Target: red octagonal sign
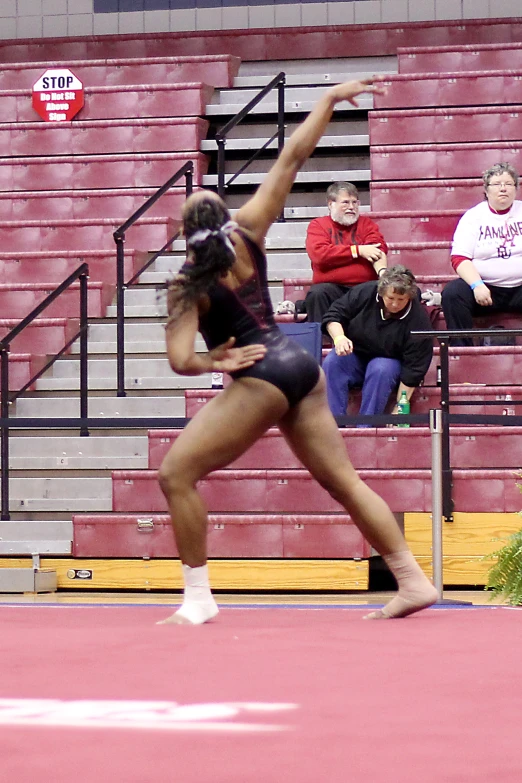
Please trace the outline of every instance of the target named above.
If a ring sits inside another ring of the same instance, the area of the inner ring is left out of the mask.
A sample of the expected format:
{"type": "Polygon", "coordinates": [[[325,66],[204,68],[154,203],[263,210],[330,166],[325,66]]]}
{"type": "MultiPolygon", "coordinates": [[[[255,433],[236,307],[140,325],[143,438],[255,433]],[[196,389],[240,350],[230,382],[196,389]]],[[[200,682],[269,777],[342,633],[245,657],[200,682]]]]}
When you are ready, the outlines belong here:
{"type": "Polygon", "coordinates": [[[51,122],[71,121],[84,105],[84,94],[82,82],[68,69],[49,69],[41,76],[33,86],[32,99],[32,106],[44,121],[51,122]]]}

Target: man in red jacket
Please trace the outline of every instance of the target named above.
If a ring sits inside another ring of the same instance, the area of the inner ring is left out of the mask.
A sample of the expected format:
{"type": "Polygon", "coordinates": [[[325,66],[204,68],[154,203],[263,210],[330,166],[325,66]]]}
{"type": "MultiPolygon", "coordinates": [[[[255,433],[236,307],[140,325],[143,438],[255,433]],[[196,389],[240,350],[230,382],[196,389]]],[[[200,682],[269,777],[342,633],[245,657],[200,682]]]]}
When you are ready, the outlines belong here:
{"type": "Polygon", "coordinates": [[[329,215],[313,219],[308,226],[306,245],[307,252],[311,260],[313,275],[311,288],[305,299],[305,306],[309,321],[321,322],[331,303],[357,284],[375,280],[387,266],[387,245],[376,223],[368,217],[360,214],[360,202],[357,188],[350,182],[335,182],[329,186],[326,193],[329,215]]]}

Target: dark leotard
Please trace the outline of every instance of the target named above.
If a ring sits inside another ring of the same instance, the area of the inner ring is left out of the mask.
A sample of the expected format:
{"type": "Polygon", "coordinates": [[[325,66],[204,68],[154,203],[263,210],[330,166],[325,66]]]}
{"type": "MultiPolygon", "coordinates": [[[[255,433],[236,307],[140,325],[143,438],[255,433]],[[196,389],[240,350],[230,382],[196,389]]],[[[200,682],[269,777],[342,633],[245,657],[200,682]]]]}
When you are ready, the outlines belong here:
{"type": "Polygon", "coordinates": [[[251,256],[254,267],[253,275],[234,291],[221,284],[214,285],[208,292],[210,307],[206,313],[200,316],[199,327],[209,350],[227,341],[233,335],[238,347],[261,342],[268,348],[265,357],[250,367],[230,374],[234,378],[251,377],[267,381],[282,391],[291,406],[295,405],[313,389],[319,378],[319,366],[313,356],[295,341],[283,334],[275,322],[268,290],[266,257],[259,247],[246,234],[238,230],[251,256]]]}

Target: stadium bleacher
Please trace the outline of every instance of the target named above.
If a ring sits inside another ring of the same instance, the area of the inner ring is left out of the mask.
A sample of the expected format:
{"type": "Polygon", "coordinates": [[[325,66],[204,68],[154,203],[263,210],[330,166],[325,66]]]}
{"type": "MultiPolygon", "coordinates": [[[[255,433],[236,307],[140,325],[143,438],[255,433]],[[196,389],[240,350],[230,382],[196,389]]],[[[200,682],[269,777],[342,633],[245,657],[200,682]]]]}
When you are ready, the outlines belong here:
{"type": "MultiPolygon", "coordinates": [[[[114,275],[112,231],[187,160],[194,160],[196,188],[209,170],[210,150],[201,151],[209,129],[226,116],[212,96],[215,89],[231,90],[240,65],[238,56],[149,57],[157,43],[128,44],[128,57],[122,59],[117,41],[107,61],[99,42],[65,42],[59,62],[76,46],[75,73],[91,85],[86,92],[86,108],[72,123],[49,125],[30,115],[27,106],[30,85],[48,63],[40,57],[56,54],[50,42],[23,62],[21,45],[11,47],[13,59],[1,73],[0,156],[0,272],[1,336],[82,259],[91,262],[90,317],[111,322],[114,275]]],[[[449,262],[449,243],[459,215],[482,198],[480,175],[488,161],[507,159],[520,169],[519,101],[508,105],[519,89],[522,72],[493,59],[493,47],[481,46],[486,62],[465,46],[459,52],[436,46],[425,52],[424,73],[408,70],[417,56],[411,48],[399,52],[399,74],[387,76],[388,95],[377,98],[369,117],[370,209],[390,244],[390,263],[403,263],[413,269],[422,287],[439,290],[453,275],[449,262]],[[430,70],[436,54],[447,65],[430,70]]],[[[212,557],[263,558],[370,557],[369,547],[335,502],[301,469],[278,434],[271,432],[230,468],[204,479],[201,492],[210,509],[209,546],[212,557]]],[[[61,501],[54,500],[56,514],[81,507],[100,513],[74,513],[73,555],[79,558],[174,557],[176,553],[155,471],[177,432],[152,429],[149,433],[148,467],[107,472],[103,484],[91,484],[95,497],[85,498],[85,489],[65,489],[61,501]],[[158,533],[148,540],[142,533],[150,516],[158,533]]],[[[431,512],[429,438],[425,426],[403,430],[343,430],[355,464],[369,484],[383,494],[398,515],[431,512]]],[[[519,494],[512,476],[520,460],[516,428],[479,430],[473,427],[456,429],[451,434],[455,511],[511,513],[519,509],[519,494]]],[[[450,350],[451,387],[457,398],[505,401],[520,394],[522,376],[519,345],[450,350]]],[[[146,388],[150,404],[159,387],[172,410],[190,417],[215,393],[209,376],[192,383],[170,378],[165,359],[138,356],[137,339],[130,346],[127,368],[134,385],[131,402],[146,388]]],[[[293,230],[268,244],[272,294],[287,299],[305,298],[309,263],[304,252],[305,214],[297,206],[293,230]]],[[[12,356],[14,389],[71,330],[78,311],[64,299],[37,322],[12,356]]],[[[173,233],[184,196],[180,185],[128,234],[127,271],[135,271],[149,250],[158,249],[173,233]]],[[[41,416],[60,406],[60,395],[74,388],[74,361],[61,371],[38,382],[32,399],[17,403],[17,411],[30,410],[41,391],[55,407],[42,400],[41,416]]],[[[425,412],[440,403],[437,350],[424,385],[413,398],[412,412],[425,412]]],[[[109,381],[108,337],[91,342],[93,369],[93,389],[114,388],[109,381]]],[[[23,517],[21,498],[29,498],[32,514],[52,512],[51,500],[27,489],[29,477],[17,479],[12,506],[23,517]]],[[[151,295],[141,300],[131,291],[126,313],[144,323],[164,317],[151,295]]],[[[367,177],[363,141],[342,177],[367,177]]],[[[325,173],[319,166],[306,174],[323,188],[325,173]]],[[[64,461],[54,478],[61,482],[68,469],[64,461]]],[[[348,413],[357,412],[358,395],[354,395],[348,413]]]]}

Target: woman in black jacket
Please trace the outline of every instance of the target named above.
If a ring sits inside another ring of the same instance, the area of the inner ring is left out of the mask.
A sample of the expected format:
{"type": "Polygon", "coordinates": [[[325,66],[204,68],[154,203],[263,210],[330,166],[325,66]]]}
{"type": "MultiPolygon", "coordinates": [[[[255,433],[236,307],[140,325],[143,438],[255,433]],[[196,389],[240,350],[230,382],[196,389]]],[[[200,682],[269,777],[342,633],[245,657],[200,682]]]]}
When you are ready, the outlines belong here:
{"type": "MultiPolygon", "coordinates": [[[[409,400],[414,390],[423,380],[432,359],[433,350],[432,339],[413,338],[410,332],[432,329],[429,317],[418,297],[418,289],[413,274],[405,266],[397,265],[384,271],[379,280],[358,285],[333,303],[323,319],[322,328],[332,338],[334,346],[322,365],[327,379],[328,402],[333,414],[340,417],[346,414],[350,388],[362,387],[361,415],[379,414],[384,412],[390,395],[397,388],[397,402],[404,390],[409,400]]],[[[397,403],[392,411],[397,414],[397,403]]]]}

